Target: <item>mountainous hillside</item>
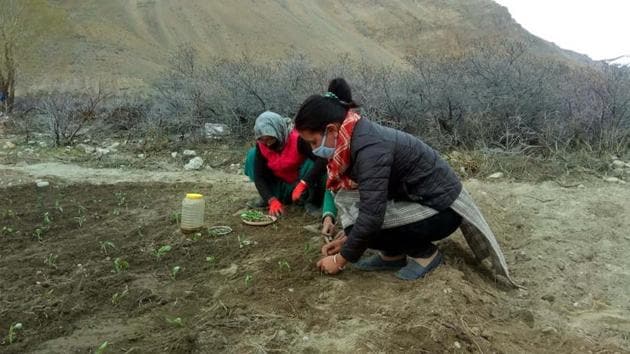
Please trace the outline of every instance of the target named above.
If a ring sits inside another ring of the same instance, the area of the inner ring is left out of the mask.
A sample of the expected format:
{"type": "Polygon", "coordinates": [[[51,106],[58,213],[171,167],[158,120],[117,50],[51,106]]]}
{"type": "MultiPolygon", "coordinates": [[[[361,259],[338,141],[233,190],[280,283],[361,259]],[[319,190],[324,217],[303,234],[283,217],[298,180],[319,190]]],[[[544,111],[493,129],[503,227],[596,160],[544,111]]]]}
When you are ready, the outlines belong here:
{"type": "Polygon", "coordinates": [[[352,0],[342,1],[324,0],[302,1],[274,0],[243,0],[221,1],[193,0],[50,0],[35,8],[36,0],[28,0],[27,11],[34,16],[47,12],[56,14],[36,41],[40,44],[31,48],[21,58],[22,73],[19,91],[48,90],[55,88],[78,89],[101,82],[119,89],[144,87],[166,67],[169,55],[182,44],[192,44],[204,59],[233,59],[245,55],[261,61],[282,57],[290,52],[302,53],[316,63],[330,62],[343,53],[369,63],[405,66],[405,57],[417,55],[457,55],[478,44],[508,38],[528,41],[544,55],[573,59],[571,54],[531,35],[514,22],[506,9],[490,0],[352,0]]]}
{"type": "Polygon", "coordinates": [[[610,65],[612,65],[620,67],[630,67],[630,55],[625,55],[612,59],[604,61],[610,65]]]}

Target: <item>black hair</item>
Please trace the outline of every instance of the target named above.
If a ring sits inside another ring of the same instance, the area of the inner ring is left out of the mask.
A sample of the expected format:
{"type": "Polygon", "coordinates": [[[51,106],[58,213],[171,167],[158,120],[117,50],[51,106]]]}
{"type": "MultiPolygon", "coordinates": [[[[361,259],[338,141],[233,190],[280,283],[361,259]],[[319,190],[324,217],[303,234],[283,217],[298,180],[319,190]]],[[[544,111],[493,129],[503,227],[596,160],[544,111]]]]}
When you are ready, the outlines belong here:
{"type": "Polygon", "coordinates": [[[350,87],[344,78],[336,78],[331,80],[328,87],[328,91],[338,97],[317,95],[313,95],[307,98],[302,104],[295,118],[295,128],[298,130],[308,130],[322,133],[327,125],[333,123],[342,123],[347,114],[348,110],[359,107],[359,105],[353,101],[350,87]]]}

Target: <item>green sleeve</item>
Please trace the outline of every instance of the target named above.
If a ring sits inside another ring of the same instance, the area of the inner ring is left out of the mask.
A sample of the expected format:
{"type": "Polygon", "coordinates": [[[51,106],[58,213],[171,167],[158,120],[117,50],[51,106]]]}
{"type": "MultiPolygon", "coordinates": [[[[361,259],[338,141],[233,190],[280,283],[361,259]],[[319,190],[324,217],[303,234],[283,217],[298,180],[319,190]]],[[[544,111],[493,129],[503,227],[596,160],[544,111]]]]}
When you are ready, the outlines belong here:
{"type": "Polygon", "coordinates": [[[326,190],[324,196],[323,204],[322,209],[322,220],[327,216],[332,216],[334,220],[337,216],[337,209],[334,202],[334,196],[330,190],[326,190]]]}

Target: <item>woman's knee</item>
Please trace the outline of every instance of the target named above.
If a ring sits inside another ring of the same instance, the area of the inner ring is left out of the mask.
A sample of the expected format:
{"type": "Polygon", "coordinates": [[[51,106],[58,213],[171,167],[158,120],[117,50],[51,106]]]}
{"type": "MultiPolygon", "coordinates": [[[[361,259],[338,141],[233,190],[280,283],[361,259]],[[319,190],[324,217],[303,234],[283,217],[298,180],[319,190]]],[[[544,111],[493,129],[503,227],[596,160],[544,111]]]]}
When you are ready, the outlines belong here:
{"type": "Polygon", "coordinates": [[[256,148],[254,147],[252,148],[251,148],[247,151],[244,166],[244,174],[249,177],[250,181],[254,181],[254,172],[256,156],[256,148]]]}

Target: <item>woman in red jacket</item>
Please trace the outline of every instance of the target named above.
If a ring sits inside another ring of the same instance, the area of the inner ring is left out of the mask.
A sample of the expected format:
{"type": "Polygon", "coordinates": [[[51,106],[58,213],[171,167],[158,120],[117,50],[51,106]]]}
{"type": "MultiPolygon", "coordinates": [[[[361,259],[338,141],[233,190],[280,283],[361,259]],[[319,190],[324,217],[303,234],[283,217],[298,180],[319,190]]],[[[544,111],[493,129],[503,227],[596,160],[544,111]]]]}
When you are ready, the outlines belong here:
{"type": "Polygon", "coordinates": [[[303,199],[307,210],[310,214],[318,213],[322,202],[324,191],[324,178],[327,161],[312,154],[310,147],[291,126],[289,118],[285,118],[274,112],[266,111],[257,117],[254,128],[257,144],[248,152],[245,164],[245,173],[255,184],[261,198],[256,207],[268,206],[270,215],[278,216],[284,213],[284,205],[297,202],[303,199]]]}

